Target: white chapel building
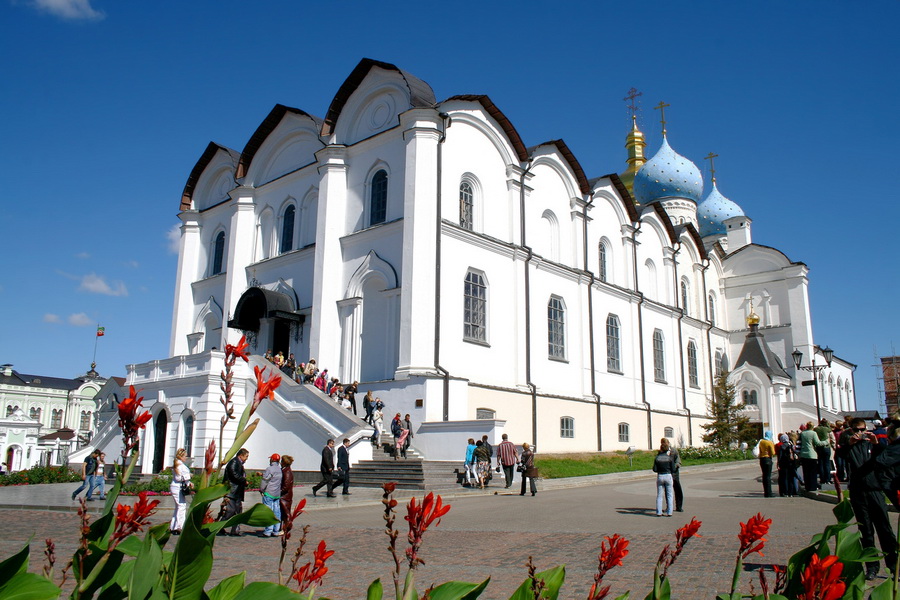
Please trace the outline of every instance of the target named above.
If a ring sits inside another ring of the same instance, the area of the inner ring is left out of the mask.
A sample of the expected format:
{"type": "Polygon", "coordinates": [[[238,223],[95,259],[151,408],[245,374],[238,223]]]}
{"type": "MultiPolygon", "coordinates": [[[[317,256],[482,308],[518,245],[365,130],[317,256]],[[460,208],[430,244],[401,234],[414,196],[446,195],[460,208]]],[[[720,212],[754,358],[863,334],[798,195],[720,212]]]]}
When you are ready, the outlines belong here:
{"type": "MultiPolygon", "coordinates": [[[[679,445],[700,445],[716,374],[727,370],[754,421],[776,434],[817,418],[813,387],[800,386],[810,375],[795,368],[790,354],[796,349],[824,364],[811,324],[808,267],[770,246],[752,243],[750,218],[712,184],[705,189],[699,168],[673,150],[665,136],[656,155],[646,160],[644,136],[635,125],[627,137],[627,171],[591,178],[562,139],[527,146],[501,110],[486,95],[458,95],[439,102],[429,84],[393,65],[364,58],[348,76],[321,119],[299,109],[276,104],[240,152],[211,142],[191,171],[180,202],[181,236],[169,358],[128,366],[127,383],[141,389],[155,418],[147,428],[142,458],[144,473],[169,465],[177,447],[188,447],[199,465],[208,441],[218,438],[223,347],[247,334],[254,356],[250,364],[236,367],[238,412],[253,385],[252,365],[267,365],[261,356],[268,349],[294,354],[299,363],[312,358],[343,382],[359,381],[358,403],[367,389],[386,402],[386,423],[396,412],[412,415],[415,446],[426,459],[463,459],[466,438],[508,433],[511,441],[534,443],[540,453],[655,448],[663,435],[679,445]]],[[[318,453],[327,438],[351,438],[353,461],[371,456],[370,428],[313,388],[287,380],[260,409],[261,425],[249,442],[251,468],[262,468],[270,452],[294,454],[304,468],[317,469],[318,453]]],[[[855,408],[853,364],[836,357],[821,373],[820,413],[829,420],[855,408]]],[[[98,432],[98,444],[115,436],[114,422],[98,432]]]]}

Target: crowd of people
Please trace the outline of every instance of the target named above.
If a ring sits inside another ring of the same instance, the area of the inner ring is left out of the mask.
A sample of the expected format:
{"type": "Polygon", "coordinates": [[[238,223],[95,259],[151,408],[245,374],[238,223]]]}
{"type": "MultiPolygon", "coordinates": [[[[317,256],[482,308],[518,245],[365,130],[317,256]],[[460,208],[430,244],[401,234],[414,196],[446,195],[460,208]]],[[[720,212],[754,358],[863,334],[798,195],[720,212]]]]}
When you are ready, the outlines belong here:
{"type": "Polygon", "coordinates": [[[311,358],[307,363],[297,362],[292,352],[285,358],[283,352],[273,353],[269,348],[264,356],[288,377],[301,384],[311,384],[324,393],[342,407],[358,416],[356,398],[359,382],[343,383],[336,377],[329,376],[328,368],[320,370],[315,359],[311,358]]]}
{"type": "MultiPolygon", "coordinates": [[[[515,470],[521,474],[521,490],[520,495],[525,495],[528,481],[530,481],[530,490],[533,497],[537,492],[535,480],[538,476],[538,471],[534,464],[534,452],[527,442],[522,444],[522,453],[520,456],[516,446],[508,440],[508,435],[504,433],[496,449],[496,465],[494,469],[497,473],[504,473],[505,488],[510,488],[512,484],[515,470]]],[[[463,473],[459,473],[459,483],[467,487],[485,489],[493,478],[491,463],[495,454],[494,447],[490,444],[488,435],[483,435],[479,441],[469,437],[466,448],[463,473]]]]}
{"type": "MultiPolygon", "coordinates": [[[[879,420],[873,421],[870,429],[865,419],[848,416],[832,424],[823,418],[818,425],[810,422],[800,427],[799,431],[780,433],[776,444],[770,431],[765,432],[754,453],[758,455],[762,477],[763,490],[766,497],[775,497],[771,482],[774,464],[778,470],[777,482],[779,497],[797,496],[801,488],[809,492],[817,491],[825,484],[846,482],[850,497],[850,503],[857,521],[863,548],[874,548],[877,535],[888,569],[894,572],[898,546],[886,509],[885,495],[900,510],[900,420],[891,420],[887,427],[879,420]]],[[[878,576],[879,562],[868,562],[866,566],[866,578],[870,580],[878,576]]]]}

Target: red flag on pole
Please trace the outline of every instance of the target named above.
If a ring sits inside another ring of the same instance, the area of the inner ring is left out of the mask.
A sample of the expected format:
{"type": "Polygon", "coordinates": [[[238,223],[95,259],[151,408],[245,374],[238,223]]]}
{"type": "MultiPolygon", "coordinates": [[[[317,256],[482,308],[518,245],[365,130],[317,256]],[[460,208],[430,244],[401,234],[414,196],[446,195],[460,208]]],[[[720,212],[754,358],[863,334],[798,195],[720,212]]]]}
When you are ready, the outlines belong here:
{"type": "Polygon", "coordinates": [[[96,335],[97,337],[101,337],[105,335],[105,328],[100,326],[98,326],[96,335]]]}

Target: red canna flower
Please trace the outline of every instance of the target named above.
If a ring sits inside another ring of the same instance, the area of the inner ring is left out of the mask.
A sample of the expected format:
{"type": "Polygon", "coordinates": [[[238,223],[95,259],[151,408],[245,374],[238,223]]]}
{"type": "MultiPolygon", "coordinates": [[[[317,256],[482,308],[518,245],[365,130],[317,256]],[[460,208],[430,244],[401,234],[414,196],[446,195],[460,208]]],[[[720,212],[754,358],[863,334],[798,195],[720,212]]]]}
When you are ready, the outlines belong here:
{"type": "Polygon", "coordinates": [[[292,578],[298,583],[300,593],[304,592],[312,585],[320,585],[324,576],[329,571],[325,564],[328,558],[332,556],[335,552],[326,549],[326,542],[322,539],[313,554],[314,559],[313,563],[308,563],[296,571],[292,578]]]}
{"type": "Polygon", "coordinates": [[[151,420],[152,416],[148,411],[138,412],[142,407],[143,397],[138,397],[138,393],[133,386],[130,386],[130,391],[129,396],[120,401],[118,406],[119,426],[122,431],[124,448],[123,451],[123,457],[127,458],[133,450],[137,448],[139,444],[139,438],[138,434],[139,430],[144,428],[147,422],[151,420]]]}
{"type": "Polygon", "coordinates": [[[741,531],[739,535],[740,545],[739,554],[742,559],[746,558],[749,554],[756,552],[763,556],[762,550],[766,541],[764,537],[767,533],[772,523],[772,519],[767,519],[759,513],[744,523],[740,523],[741,531]]]}
{"type": "Polygon", "coordinates": [[[798,600],[838,600],[843,596],[847,585],[839,579],[844,565],[839,561],[837,556],[830,555],[821,560],[817,554],[813,554],[809,563],[801,576],[801,583],[804,589],[798,596],[798,600]]]}
{"type": "Polygon", "coordinates": [[[112,545],[116,545],[120,541],[137,532],[142,531],[143,527],[149,523],[149,517],[155,512],[156,508],[160,501],[156,500],[148,501],[149,492],[145,491],[139,493],[138,501],[132,507],[122,504],[118,504],[116,511],[116,516],[115,529],[112,538],[112,545]]]}
{"type": "Polygon", "coordinates": [[[212,523],[216,521],[212,514],[212,509],[208,507],[202,521],[202,524],[208,524],[212,523]]]}
{"type": "Polygon", "coordinates": [[[246,352],[249,345],[246,341],[246,337],[242,336],[236,347],[226,343],[225,348],[226,361],[232,360],[232,365],[234,359],[241,358],[246,362],[250,361],[246,352]]]}
{"type": "Polygon", "coordinates": [[[286,548],[287,543],[290,539],[293,523],[304,511],[306,504],[306,499],[304,498],[299,501],[290,515],[287,515],[282,525],[283,536],[282,537],[282,545],[286,548]]]}
{"type": "Polygon", "coordinates": [[[703,522],[697,520],[693,516],[690,522],[676,531],[676,541],[675,546],[672,550],[668,545],[664,549],[659,558],[657,566],[663,565],[663,570],[662,577],[666,578],[668,568],[672,565],[683,550],[688,540],[694,537],[703,537],[698,534],[699,529],[703,522]]]}
{"type": "Polygon", "coordinates": [[[594,577],[594,583],[589,592],[588,600],[603,600],[607,595],[611,586],[605,586],[601,587],[602,580],[608,572],[613,567],[622,565],[622,560],[629,552],[627,548],[629,541],[618,534],[615,534],[611,537],[606,536],[606,541],[601,542],[601,552],[598,558],[598,570],[594,577]],[[608,541],[609,547],[606,546],[608,541]]]}
{"type": "Polygon", "coordinates": [[[395,491],[396,487],[396,482],[387,482],[382,485],[384,492],[388,493],[392,493],[395,491]]]}
{"type": "Polygon", "coordinates": [[[449,512],[451,505],[442,505],[442,499],[440,495],[435,498],[434,493],[428,492],[421,505],[417,504],[415,497],[411,498],[407,506],[408,515],[404,518],[409,524],[408,540],[411,546],[405,551],[411,568],[416,568],[418,564],[424,564],[423,560],[418,557],[418,551],[421,545],[424,534],[433,523],[436,527],[440,522],[440,518],[449,512]]]}
{"type": "Polygon", "coordinates": [[[274,390],[278,388],[281,382],[281,378],[273,372],[272,376],[267,380],[263,377],[267,368],[260,369],[254,365],[254,371],[257,381],[257,390],[254,396],[250,412],[251,416],[253,414],[263,399],[267,397],[274,401],[274,390]]]}
{"type": "Polygon", "coordinates": [[[207,475],[208,476],[212,475],[215,470],[216,448],[215,440],[211,440],[209,445],[205,453],[205,458],[204,469],[207,475]]]}

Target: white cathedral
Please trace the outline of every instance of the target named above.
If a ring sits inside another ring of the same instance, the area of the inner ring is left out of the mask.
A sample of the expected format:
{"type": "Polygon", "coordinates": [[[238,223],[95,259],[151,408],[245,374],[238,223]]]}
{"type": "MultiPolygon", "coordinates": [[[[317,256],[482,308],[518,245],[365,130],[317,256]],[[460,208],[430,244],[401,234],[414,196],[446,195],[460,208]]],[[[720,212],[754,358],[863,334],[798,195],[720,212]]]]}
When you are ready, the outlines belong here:
{"type": "MultiPolygon", "coordinates": [[[[716,375],[726,370],[753,421],[776,434],[817,418],[815,388],[800,384],[811,375],[794,367],[791,352],[800,350],[804,363],[826,364],[814,339],[808,294],[808,267],[772,247],[751,242],[751,219],[712,184],[706,196],[700,169],[672,149],[665,136],[656,155],[645,160],[643,135],[634,124],[627,138],[628,170],[590,179],[562,139],[527,147],[503,112],[485,95],[458,95],[438,102],[430,85],[392,64],[363,59],[338,90],[323,120],[299,109],[276,105],[240,152],[211,142],[190,173],[180,202],[181,236],[169,358],[128,366],[127,383],[141,389],[154,418],[146,431],[142,459],[144,473],[170,464],[176,448],[186,447],[199,465],[209,440],[219,438],[221,349],[246,334],[255,357],[236,371],[238,410],[253,389],[252,365],[268,365],[260,356],[268,349],[294,354],[299,363],[313,358],[342,382],[359,381],[360,395],[369,389],[386,402],[386,422],[397,412],[413,416],[415,446],[426,459],[463,459],[466,438],[507,433],[515,443],[533,442],[541,453],[654,448],[664,435],[679,445],[700,445],[716,375]]],[[[250,442],[250,467],[261,468],[270,452],[294,454],[303,469],[315,470],[324,439],[350,437],[353,461],[371,456],[370,428],[313,388],[286,380],[259,412],[262,422],[250,442]]],[[[836,357],[819,374],[819,413],[830,420],[855,409],[853,364],[836,357]]],[[[116,425],[110,421],[96,436],[97,444],[112,443],[116,425]]]]}

